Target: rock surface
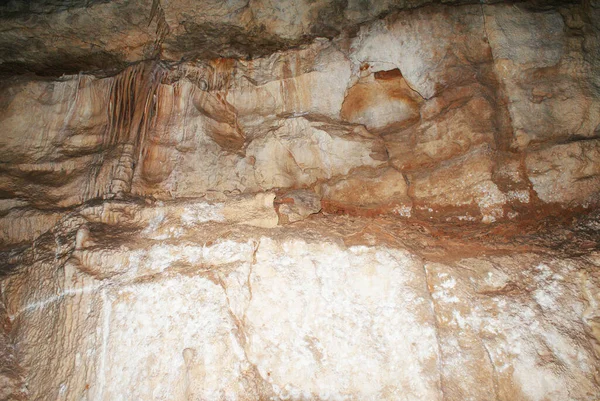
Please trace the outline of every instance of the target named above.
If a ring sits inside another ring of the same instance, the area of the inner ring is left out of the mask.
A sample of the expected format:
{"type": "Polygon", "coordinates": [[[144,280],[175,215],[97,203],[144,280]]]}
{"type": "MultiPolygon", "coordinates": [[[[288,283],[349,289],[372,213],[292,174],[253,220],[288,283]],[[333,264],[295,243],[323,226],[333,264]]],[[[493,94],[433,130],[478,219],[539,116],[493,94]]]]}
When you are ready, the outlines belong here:
{"type": "MultiPolygon", "coordinates": [[[[0,190],[8,213],[28,216],[30,227],[11,228],[11,218],[2,223],[4,232],[21,231],[12,241],[26,240],[46,230],[57,220],[33,217],[32,207],[50,216],[55,209],[79,205],[92,199],[146,195],[161,199],[301,189],[319,192],[337,209],[359,214],[362,209],[394,214],[397,206],[429,219],[472,219],[489,222],[521,216],[531,211],[578,207],[591,208],[599,203],[598,130],[600,123],[600,96],[596,79],[598,64],[591,54],[597,49],[594,13],[581,21],[586,6],[567,5],[540,11],[528,3],[511,7],[503,4],[424,7],[396,12],[376,21],[363,23],[353,37],[342,35],[249,60],[223,58],[170,65],[152,61],[131,65],[115,76],[102,78],[84,74],[53,80],[18,78],[3,81],[0,114],[4,133],[0,138],[0,190]],[[22,119],[22,110],[28,110],[28,119],[22,119]],[[422,32],[433,32],[434,41],[422,32]]],[[[94,4],[94,7],[118,7],[120,3],[94,4]]]]}
{"type": "Polygon", "coordinates": [[[364,1],[287,0],[283,1],[83,1],[44,0],[37,2],[13,1],[0,5],[0,294],[0,400],[458,400],[596,401],[600,390],[600,8],[595,1],[578,2],[364,1]]]}
{"type": "Polygon", "coordinates": [[[279,217],[279,223],[282,224],[291,223],[305,219],[309,216],[320,212],[322,208],[321,203],[321,197],[314,192],[306,190],[293,190],[282,195],[274,201],[279,217]]]}
{"type": "MultiPolygon", "coordinates": [[[[0,73],[11,74],[31,71],[45,75],[59,75],[63,73],[76,73],[82,70],[115,71],[129,63],[157,57],[173,62],[200,58],[204,59],[222,57],[252,58],[303,44],[320,37],[333,38],[344,32],[356,30],[360,24],[397,10],[414,8],[438,2],[430,0],[338,1],[316,0],[288,0],[276,2],[268,0],[236,0],[224,2],[213,0],[192,1],[186,0],[144,0],[133,3],[123,0],[41,0],[31,1],[13,0],[0,4],[0,22],[3,28],[0,34],[0,73]]],[[[447,0],[443,3],[479,3],[473,1],[447,0]]]]}
{"type": "Polygon", "coordinates": [[[507,237],[466,228],[463,234],[479,240],[448,240],[448,234],[431,234],[444,226],[412,226],[395,219],[321,217],[274,229],[256,228],[256,221],[231,221],[222,210],[241,201],[230,198],[223,207],[198,200],[151,206],[116,200],[78,210],[19,253],[6,257],[19,271],[2,281],[9,316],[21,355],[20,364],[27,367],[28,399],[155,399],[159,400],[220,399],[301,399],[462,400],[467,399],[594,400],[598,392],[599,349],[600,255],[597,250],[581,254],[592,237],[598,239],[599,215],[584,220],[569,233],[571,246],[556,247],[563,239],[553,231],[534,230],[507,237]]]}

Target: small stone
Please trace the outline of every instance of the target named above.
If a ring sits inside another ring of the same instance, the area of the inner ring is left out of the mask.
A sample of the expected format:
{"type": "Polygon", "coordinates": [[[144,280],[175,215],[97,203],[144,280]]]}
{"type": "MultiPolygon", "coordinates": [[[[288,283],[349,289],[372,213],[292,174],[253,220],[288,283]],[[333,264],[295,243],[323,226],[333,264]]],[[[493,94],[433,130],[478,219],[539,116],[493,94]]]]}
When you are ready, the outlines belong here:
{"type": "Polygon", "coordinates": [[[285,193],[284,195],[280,196],[275,199],[275,204],[278,205],[279,224],[287,224],[302,220],[313,214],[320,212],[321,208],[321,199],[319,195],[312,191],[308,190],[296,190],[285,193]]]}

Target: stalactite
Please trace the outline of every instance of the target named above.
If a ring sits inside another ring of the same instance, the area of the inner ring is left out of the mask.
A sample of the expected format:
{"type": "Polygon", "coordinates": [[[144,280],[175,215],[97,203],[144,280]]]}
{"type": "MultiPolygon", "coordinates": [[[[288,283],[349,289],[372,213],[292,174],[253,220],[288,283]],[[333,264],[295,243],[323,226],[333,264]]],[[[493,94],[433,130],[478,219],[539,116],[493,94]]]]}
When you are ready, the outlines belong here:
{"type": "Polygon", "coordinates": [[[227,91],[231,85],[232,79],[234,75],[236,66],[236,61],[233,59],[229,59],[221,58],[210,61],[211,66],[213,71],[211,79],[208,86],[210,90],[227,91]]]}
{"type": "Polygon", "coordinates": [[[131,66],[115,78],[111,91],[109,103],[109,121],[105,138],[105,148],[117,148],[120,154],[111,175],[110,194],[121,196],[130,191],[132,179],[136,163],[140,157],[140,150],[147,133],[155,124],[156,109],[160,107],[160,96],[157,96],[157,89],[166,72],[157,62],[147,62],[131,66]]]}

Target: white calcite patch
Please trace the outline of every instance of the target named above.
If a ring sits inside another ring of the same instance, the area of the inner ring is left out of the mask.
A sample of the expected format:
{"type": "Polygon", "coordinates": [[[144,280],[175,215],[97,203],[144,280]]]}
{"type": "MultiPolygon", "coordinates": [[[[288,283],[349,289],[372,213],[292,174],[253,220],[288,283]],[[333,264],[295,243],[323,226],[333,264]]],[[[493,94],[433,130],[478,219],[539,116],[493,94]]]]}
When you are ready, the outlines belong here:
{"type": "Polygon", "coordinates": [[[425,261],[405,250],[379,246],[342,246],[336,238],[316,233],[309,237],[268,236],[261,230],[243,241],[223,238],[210,243],[154,241],[141,249],[82,249],[74,252],[102,255],[97,262],[113,269],[113,274],[104,276],[92,269],[83,271],[76,257],[62,267],[43,262],[3,281],[3,292],[8,298],[7,310],[21,348],[31,399],[90,400],[307,400],[478,400],[497,399],[533,401],[558,400],[590,401],[598,389],[593,375],[599,362],[591,345],[596,310],[597,276],[581,258],[568,261],[525,254],[465,259],[447,265],[425,261]]]}
{"type": "Polygon", "coordinates": [[[269,239],[262,239],[257,255],[257,263],[251,275],[252,298],[245,316],[249,339],[248,357],[257,367],[262,377],[272,384],[274,393],[283,399],[377,399],[440,400],[439,375],[436,370],[438,351],[433,317],[422,268],[408,253],[380,248],[355,247],[345,250],[331,244],[308,244],[302,241],[292,241],[281,244],[269,239]]]}
{"type": "Polygon", "coordinates": [[[565,276],[573,274],[572,268],[567,263],[558,263],[551,267],[546,264],[523,261],[519,266],[522,272],[512,271],[512,278],[507,274],[514,262],[506,258],[492,263],[473,260],[464,262],[463,269],[435,264],[427,265],[441,338],[442,360],[445,382],[457,380],[476,367],[476,375],[463,384],[462,394],[454,388],[450,393],[450,399],[459,399],[458,395],[468,394],[465,399],[485,399],[497,393],[499,385],[506,399],[520,399],[532,401],[577,399],[586,401],[595,390],[594,379],[590,367],[597,363],[596,357],[587,346],[587,340],[581,337],[584,329],[579,319],[582,309],[581,300],[576,296],[578,289],[572,284],[578,279],[564,280],[565,276]],[[530,286],[535,290],[524,294],[518,290],[520,286],[530,286]],[[481,383],[475,392],[469,384],[481,383]]]}
{"type": "Polygon", "coordinates": [[[105,347],[105,385],[99,399],[112,400],[185,400],[198,399],[207,400],[236,399],[245,392],[241,378],[243,372],[244,354],[235,336],[235,323],[228,313],[227,300],[221,287],[203,277],[179,277],[123,288],[109,295],[111,304],[106,316],[109,333],[105,347]]]}

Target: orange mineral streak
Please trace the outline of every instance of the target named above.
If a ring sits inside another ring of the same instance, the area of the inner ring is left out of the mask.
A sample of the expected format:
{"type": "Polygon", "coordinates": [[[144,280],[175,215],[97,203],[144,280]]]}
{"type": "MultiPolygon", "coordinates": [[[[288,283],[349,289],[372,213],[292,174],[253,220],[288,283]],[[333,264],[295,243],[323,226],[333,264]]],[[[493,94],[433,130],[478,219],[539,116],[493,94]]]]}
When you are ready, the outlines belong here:
{"type": "Polygon", "coordinates": [[[373,132],[384,133],[397,130],[415,123],[420,119],[419,111],[422,100],[407,84],[399,70],[395,69],[390,71],[381,71],[365,78],[348,90],[347,95],[343,103],[340,114],[343,120],[364,125],[373,132]]]}

